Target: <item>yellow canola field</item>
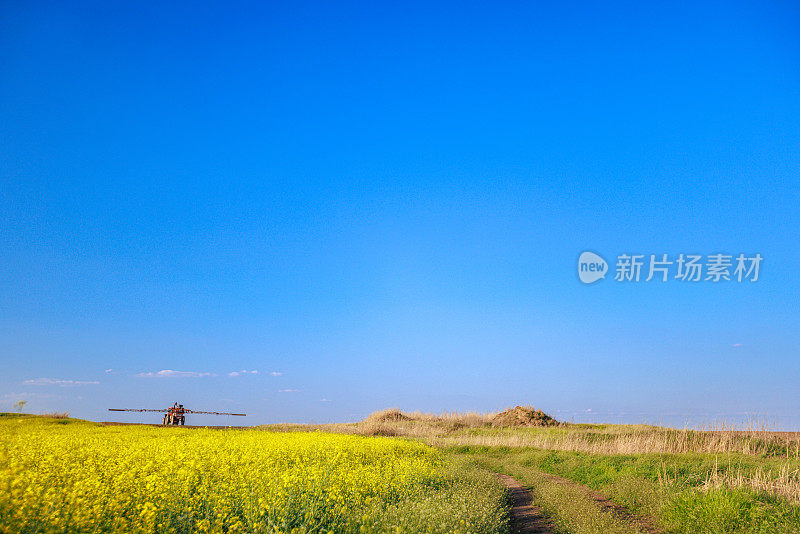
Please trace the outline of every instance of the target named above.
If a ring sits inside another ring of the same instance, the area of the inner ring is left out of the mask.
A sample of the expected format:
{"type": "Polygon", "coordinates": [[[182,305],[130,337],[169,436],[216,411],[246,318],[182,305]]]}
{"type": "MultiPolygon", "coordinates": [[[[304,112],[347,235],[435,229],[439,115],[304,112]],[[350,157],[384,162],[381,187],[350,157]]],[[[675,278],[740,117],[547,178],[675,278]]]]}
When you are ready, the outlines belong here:
{"type": "MultiPolygon", "coordinates": [[[[0,532],[332,532],[413,531],[420,527],[406,526],[401,503],[418,502],[447,484],[438,452],[422,444],[403,440],[320,433],[277,433],[254,430],[216,430],[120,426],[104,427],[87,422],[50,420],[31,417],[2,417],[0,423],[0,532]],[[392,515],[386,511],[401,505],[392,515]]],[[[474,528],[445,510],[439,510],[434,530],[470,532],[474,528]]],[[[481,519],[488,524],[496,521],[497,503],[487,503],[481,519]]],[[[413,516],[428,513],[415,504],[408,509],[413,516]]],[[[465,507],[472,506],[465,495],[455,498],[465,507]]]]}

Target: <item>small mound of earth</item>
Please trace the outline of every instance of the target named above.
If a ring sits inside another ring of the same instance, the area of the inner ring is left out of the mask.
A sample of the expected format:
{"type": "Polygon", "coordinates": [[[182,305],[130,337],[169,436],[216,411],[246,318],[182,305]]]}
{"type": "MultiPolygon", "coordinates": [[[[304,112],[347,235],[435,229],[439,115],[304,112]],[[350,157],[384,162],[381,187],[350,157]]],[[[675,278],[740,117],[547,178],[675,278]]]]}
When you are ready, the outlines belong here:
{"type": "Polygon", "coordinates": [[[403,413],[398,409],[388,409],[370,414],[365,420],[369,422],[395,422],[412,420],[412,418],[403,413]]]}
{"type": "Polygon", "coordinates": [[[510,408],[495,415],[492,421],[492,426],[497,427],[504,427],[509,426],[518,427],[522,426],[529,427],[552,426],[558,425],[558,421],[540,410],[536,410],[531,406],[517,406],[514,408],[510,408]]]}

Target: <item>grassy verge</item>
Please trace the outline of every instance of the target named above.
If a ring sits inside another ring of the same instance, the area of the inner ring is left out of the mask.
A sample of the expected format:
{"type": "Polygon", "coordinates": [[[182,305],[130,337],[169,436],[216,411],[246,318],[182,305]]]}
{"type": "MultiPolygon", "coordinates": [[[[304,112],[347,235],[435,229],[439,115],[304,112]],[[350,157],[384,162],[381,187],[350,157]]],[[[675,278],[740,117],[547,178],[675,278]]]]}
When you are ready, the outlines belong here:
{"type": "Polygon", "coordinates": [[[441,487],[410,499],[373,511],[374,520],[370,531],[380,532],[431,533],[451,533],[455,532],[497,534],[508,534],[510,519],[505,489],[493,474],[472,461],[465,461],[461,458],[450,458],[447,463],[446,473],[441,487]]]}
{"type": "MultiPolygon", "coordinates": [[[[604,494],[638,514],[651,517],[656,526],[671,532],[800,532],[800,507],[789,499],[751,485],[715,484],[713,480],[753,480],[759,472],[764,479],[774,470],[786,469],[785,460],[731,454],[725,456],[705,454],[661,455],[651,454],[629,455],[596,455],[577,452],[477,447],[450,448],[451,453],[475,458],[488,468],[497,469],[520,478],[525,484],[548,484],[542,473],[551,473],[585,485],[604,494]]],[[[590,516],[578,494],[574,500],[560,504],[563,499],[559,496],[537,490],[541,495],[543,505],[552,507],[571,532],[584,532],[569,524],[571,516],[574,522],[590,516]]]]}
{"type": "Polygon", "coordinates": [[[576,487],[558,483],[538,468],[507,461],[503,458],[486,454],[472,456],[478,465],[489,470],[506,474],[515,478],[528,487],[533,495],[533,504],[541,508],[556,527],[559,532],[579,534],[627,534],[638,531],[625,522],[616,518],[612,513],[600,509],[585,492],[576,487]]]}

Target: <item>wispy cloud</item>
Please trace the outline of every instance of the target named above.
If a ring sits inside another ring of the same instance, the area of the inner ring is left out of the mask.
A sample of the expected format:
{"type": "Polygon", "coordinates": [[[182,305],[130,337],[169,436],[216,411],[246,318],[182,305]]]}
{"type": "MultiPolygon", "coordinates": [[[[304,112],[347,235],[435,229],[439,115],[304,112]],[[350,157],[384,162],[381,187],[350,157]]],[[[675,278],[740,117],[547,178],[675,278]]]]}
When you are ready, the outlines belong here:
{"type": "Polygon", "coordinates": [[[737,343],[733,344],[733,347],[741,347],[744,345],[741,343],[737,343]]]}
{"type": "Polygon", "coordinates": [[[274,376],[281,376],[282,374],[281,372],[273,371],[269,373],[271,374],[269,375],[274,376]]]}
{"type": "Polygon", "coordinates": [[[97,381],[87,381],[63,379],[45,378],[38,378],[34,379],[23,380],[23,385],[36,386],[72,386],[95,385],[100,383],[97,381]]]}
{"type": "Polygon", "coordinates": [[[111,368],[104,370],[105,373],[113,373],[114,370],[111,368]]]}
{"type": "Polygon", "coordinates": [[[183,371],[165,369],[155,372],[143,372],[136,375],[137,377],[158,378],[192,378],[216,376],[215,374],[205,372],[183,371]]]}
{"type": "Polygon", "coordinates": [[[293,393],[298,392],[301,390],[295,389],[281,389],[277,391],[280,393],[293,393]]]}
{"type": "Polygon", "coordinates": [[[331,402],[331,400],[326,398],[323,398],[319,401],[322,402],[331,402]]]}
{"type": "Polygon", "coordinates": [[[228,376],[233,377],[250,374],[251,375],[257,375],[259,371],[255,370],[242,370],[238,371],[235,371],[228,373],[228,376]]]}
{"type": "Polygon", "coordinates": [[[27,399],[60,399],[64,396],[51,393],[42,393],[26,391],[24,392],[14,392],[3,394],[0,399],[0,403],[5,404],[11,404],[12,402],[27,399]]]}

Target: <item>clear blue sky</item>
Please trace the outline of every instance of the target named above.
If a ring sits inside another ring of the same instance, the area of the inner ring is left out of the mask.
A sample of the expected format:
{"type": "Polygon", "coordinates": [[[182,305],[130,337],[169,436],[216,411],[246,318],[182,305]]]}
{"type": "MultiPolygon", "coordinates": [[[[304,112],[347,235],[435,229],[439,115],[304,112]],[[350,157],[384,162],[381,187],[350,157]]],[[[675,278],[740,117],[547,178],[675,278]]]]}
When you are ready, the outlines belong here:
{"type": "MultiPolygon", "coordinates": [[[[224,3],[37,3],[3,2],[0,13],[0,411],[25,398],[29,411],[68,410],[77,417],[109,420],[108,407],[160,408],[177,400],[194,409],[247,411],[247,423],[352,420],[389,405],[411,410],[495,410],[530,403],[566,420],[684,423],[761,416],[784,428],[800,428],[800,13],[797,2],[463,3],[224,3]],[[598,252],[611,262],[621,253],[759,253],[765,258],[756,283],[579,283],[575,262],[584,249],[598,252]]],[[[119,415],[119,420],[151,420],[143,416],[119,415]]]]}

